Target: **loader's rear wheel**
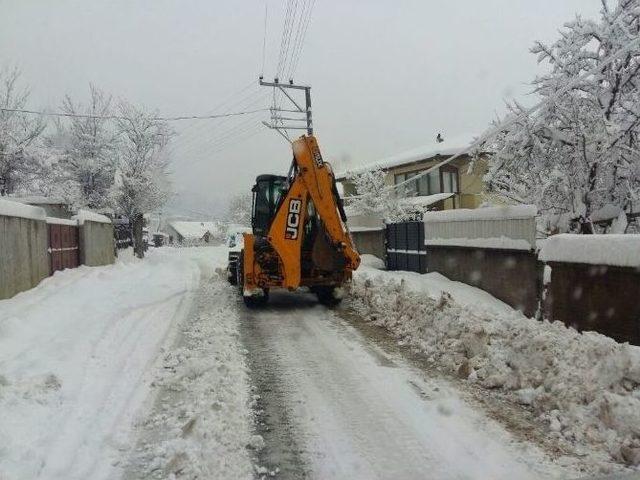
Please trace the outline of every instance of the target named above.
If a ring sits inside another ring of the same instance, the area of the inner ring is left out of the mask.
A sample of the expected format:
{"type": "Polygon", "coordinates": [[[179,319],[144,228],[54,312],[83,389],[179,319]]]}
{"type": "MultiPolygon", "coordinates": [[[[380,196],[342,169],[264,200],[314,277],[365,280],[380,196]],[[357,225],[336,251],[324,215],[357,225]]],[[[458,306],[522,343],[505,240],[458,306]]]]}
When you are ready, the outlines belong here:
{"type": "Polygon", "coordinates": [[[336,306],[342,301],[342,297],[338,296],[338,292],[336,287],[330,286],[317,286],[313,288],[313,290],[317,297],[319,302],[324,305],[331,307],[336,306]]]}
{"type": "Polygon", "coordinates": [[[263,289],[263,295],[249,296],[244,296],[244,250],[242,250],[239,255],[237,262],[236,271],[237,274],[236,279],[236,283],[239,289],[239,292],[243,299],[244,304],[249,308],[258,308],[267,304],[269,297],[269,289],[263,289]]]}

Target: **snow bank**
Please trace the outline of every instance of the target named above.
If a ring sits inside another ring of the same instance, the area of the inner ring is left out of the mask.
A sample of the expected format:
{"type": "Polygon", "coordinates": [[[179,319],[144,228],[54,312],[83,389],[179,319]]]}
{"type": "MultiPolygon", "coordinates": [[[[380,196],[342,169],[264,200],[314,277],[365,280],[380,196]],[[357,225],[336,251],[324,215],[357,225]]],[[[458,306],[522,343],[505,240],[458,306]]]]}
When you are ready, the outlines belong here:
{"type": "Polygon", "coordinates": [[[497,309],[493,303],[482,300],[480,293],[472,301],[458,290],[453,281],[448,287],[445,280],[440,282],[441,294],[428,293],[428,277],[421,283],[419,275],[376,271],[365,267],[354,275],[350,304],[363,318],[387,329],[403,342],[419,349],[434,366],[455,374],[488,389],[497,389],[507,394],[512,400],[528,405],[549,428],[549,435],[557,439],[563,447],[578,453],[585,447],[595,452],[583,461],[604,465],[611,461],[632,463],[640,461],[640,348],[618,343],[607,337],[594,333],[579,333],[559,323],[540,322],[526,317],[509,308],[497,309]]]}
{"type": "Polygon", "coordinates": [[[458,209],[434,212],[428,212],[423,215],[423,220],[425,223],[438,222],[468,221],[479,220],[494,220],[525,219],[537,216],[537,207],[534,205],[520,205],[518,206],[510,206],[490,207],[474,209],[458,209]]]}
{"type": "Polygon", "coordinates": [[[77,214],[71,218],[78,221],[79,225],[83,225],[86,221],[90,222],[103,223],[112,223],[111,219],[106,216],[99,214],[95,212],[84,210],[78,210],[77,214]]]}
{"type": "MultiPolygon", "coordinates": [[[[202,275],[212,273],[218,257],[191,258],[172,249],[154,249],[153,255],[143,261],[91,268],[83,267],[57,272],[35,288],[0,303],[0,477],[15,480],[38,478],[83,479],[117,478],[123,453],[133,450],[133,428],[141,413],[149,394],[155,360],[190,310],[202,275]],[[198,267],[201,262],[207,270],[198,267]]],[[[223,258],[225,252],[214,249],[192,249],[193,254],[211,253],[223,258]]]]}
{"type": "Polygon", "coordinates": [[[526,240],[522,239],[514,239],[503,236],[499,237],[473,238],[441,238],[425,239],[425,245],[440,246],[456,246],[463,247],[484,248],[497,249],[520,250],[530,251],[532,248],[531,244],[526,240]]]}
{"type": "Polygon", "coordinates": [[[365,267],[369,267],[374,269],[383,270],[385,269],[385,264],[383,260],[374,255],[370,254],[362,254],[360,258],[361,258],[361,265],[360,263],[361,268],[365,267]]]}
{"type": "Polygon", "coordinates": [[[181,328],[181,334],[175,346],[165,351],[152,384],[160,400],[146,420],[140,435],[142,439],[125,478],[155,478],[154,472],[163,472],[163,478],[242,479],[254,479],[253,468],[247,447],[258,448],[264,443],[261,437],[252,435],[251,427],[253,420],[249,407],[251,402],[248,375],[238,329],[237,294],[222,277],[204,283],[197,293],[194,313],[181,328]]]}
{"type": "Polygon", "coordinates": [[[0,199],[0,216],[18,217],[27,219],[40,220],[44,221],[46,217],[45,210],[42,208],[24,204],[14,201],[0,199]]]}
{"type": "Polygon", "coordinates": [[[539,259],[546,262],[562,262],[629,267],[640,267],[640,235],[625,234],[593,235],[561,234],[549,237],[544,243],[539,254],[539,259]]]}

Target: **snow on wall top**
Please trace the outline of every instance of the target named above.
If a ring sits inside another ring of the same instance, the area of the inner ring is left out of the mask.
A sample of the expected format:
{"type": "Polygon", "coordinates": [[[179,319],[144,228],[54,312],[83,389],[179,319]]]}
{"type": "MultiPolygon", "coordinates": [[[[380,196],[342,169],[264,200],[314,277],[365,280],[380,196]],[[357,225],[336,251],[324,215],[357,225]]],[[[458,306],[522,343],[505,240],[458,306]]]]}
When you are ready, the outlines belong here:
{"type": "Polygon", "coordinates": [[[47,224],[65,225],[70,226],[75,226],[79,225],[77,220],[73,220],[54,217],[46,217],[46,220],[47,224]]]}
{"type": "Polygon", "coordinates": [[[506,206],[492,207],[473,209],[458,209],[434,212],[428,212],[423,215],[423,220],[425,223],[438,222],[451,222],[462,221],[485,220],[509,220],[533,218],[537,215],[537,207],[534,205],[520,205],[518,206],[506,206]]]}
{"type": "Polygon", "coordinates": [[[425,245],[430,246],[454,246],[461,247],[482,248],[506,250],[517,250],[528,251],[532,249],[530,242],[525,239],[510,238],[503,235],[499,237],[465,238],[429,238],[425,239],[425,245]]]}
{"type": "Polygon", "coordinates": [[[24,204],[16,201],[0,199],[0,216],[18,217],[22,218],[45,221],[46,215],[44,208],[24,204]]]}
{"type": "Polygon", "coordinates": [[[200,239],[208,232],[214,236],[218,231],[218,224],[214,222],[179,221],[172,221],[169,225],[185,239],[200,239]]]}
{"type": "Polygon", "coordinates": [[[66,205],[69,203],[61,197],[54,197],[40,196],[34,195],[36,196],[30,196],[12,197],[18,202],[27,204],[40,205],[66,205]]]}
{"type": "Polygon", "coordinates": [[[402,198],[398,200],[399,203],[406,206],[416,206],[425,207],[446,199],[454,195],[454,193],[440,193],[431,195],[402,198]]]}
{"type": "Polygon", "coordinates": [[[85,210],[79,210],[77,214],[72,217],[73,220],[77,220],[80,225],[84,224],[85,221],[100,223],[113,223],[108,217],[91,211],[85,210]]]}
{"type": "Polygon", "coordinates": [[[367,164],[345,169],[344,171],[336,172],[335,177],[339,179],[377,169],[386,169],[411,163],[429,159],[438,156],[451,156],[460,152],[467,153],[466,147],[472,142],[474,135],[469,135],[450,140],[446,138],[444,142],[440,143],[432,143],[388,157],[367,164]]]}
{"type": "Polygon", "coordinates": [[[640,235],[633,234],[582,235],[576,234],[560,234],[549,237],[544,243],[539,254],[539,259],[546,262],[561,262],[628,267],[640,267],[640,235]]]}

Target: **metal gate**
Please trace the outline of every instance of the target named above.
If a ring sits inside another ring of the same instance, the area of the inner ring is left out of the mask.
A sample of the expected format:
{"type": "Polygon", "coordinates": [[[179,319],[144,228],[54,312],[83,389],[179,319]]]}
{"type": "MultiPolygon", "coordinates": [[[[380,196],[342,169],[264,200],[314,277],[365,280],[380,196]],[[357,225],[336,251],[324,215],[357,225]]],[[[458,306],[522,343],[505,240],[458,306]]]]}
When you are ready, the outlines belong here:
{"type": "Polygon", "coordinates": [[[427,273],[427,261],[426,248],[424,242],[424,223],[415,221],[409,222],[395,223],[386,225],[386,261],[388,270],[397,270],[412,271],[422,273],[427,273]]]}
{"type": "Polygon", "coordinates": [[[67,268],[76,268],[79,264],[79,230],[77,226],[53,223],[47,223],[48,230],[50,265],[50,273],[67,268]]]}

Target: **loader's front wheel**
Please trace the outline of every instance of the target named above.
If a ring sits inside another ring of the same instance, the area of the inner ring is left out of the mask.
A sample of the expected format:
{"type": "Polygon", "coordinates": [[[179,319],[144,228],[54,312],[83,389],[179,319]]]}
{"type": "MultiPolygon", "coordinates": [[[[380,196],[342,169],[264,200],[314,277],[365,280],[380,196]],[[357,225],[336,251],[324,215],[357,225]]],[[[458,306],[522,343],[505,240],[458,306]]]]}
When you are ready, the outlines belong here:
{"type": "Polygon", "coordinates": [[[263,289],[263,295],[247,296],[243,295],[243,299],[245,306],[252,309],[255,308],[259,308],[265,306],[268,302],[269,297],[269,293],[268,289],[263,289]]]}
{"type": "Polygon", "coordinates": [[[262,295],[258,295],[244,296],[244,250],[242,250],[238,257],[236,269],[237,277],[236,283],[240,294],[242,296],[244,304],[249,308],[258,308],[267,304],[269,297],[269,289],[262,289],[262,295]]]}
{"type": "Polygon", "coordinates": [[[317,286],[313,288],[313,290],[317,297],[319,302],[324,305],[331,307],[336,306],[342,301],[341,289],[333,286],[317,286]]]}

